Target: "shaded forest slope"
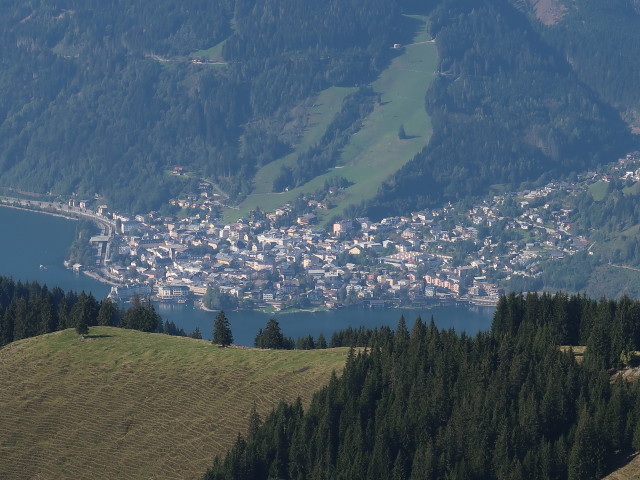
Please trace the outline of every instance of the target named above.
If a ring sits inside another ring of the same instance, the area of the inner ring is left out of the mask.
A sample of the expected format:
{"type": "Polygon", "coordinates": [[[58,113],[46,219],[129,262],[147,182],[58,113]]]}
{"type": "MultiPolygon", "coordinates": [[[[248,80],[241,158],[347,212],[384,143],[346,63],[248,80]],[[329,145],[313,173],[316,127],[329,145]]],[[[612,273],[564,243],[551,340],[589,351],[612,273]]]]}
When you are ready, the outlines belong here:
{"type": "Polygon", "coordinates": [[[629,299],[595,301],[579,296],[529,294],[525,296],[512,294],[499,300],[491,331],[471,337],[416,320],[410,331],[402,318],[394,332],[383,327],[368,338],[369,353],[350,354],[341,378],[334,378],[314,396],[307,411],[297,405],[281,404],[266,418],[262,427],[250,430],[246,440],[239,438],[225,459],[217,459],[205,478],[209,480],[277,478],[288,479],[320,479],[324,478],[369,479],[538,479],[599,480],[640,447],[640,383],[612,377],[611,373],[637,363],[635,352],[640,344],[640,303],[629,299]],[[585,345],[580,362],[570,349],[559,349],[558,345],[585,345]]]}
{"type": "MultiPolygon", "coordinates": [[[[398,213],[414,208],[428,207],[521,182],[554,178],[587,169],[602,162],[614,160],[637,143],[620,114],[640,99],[638,91],[627,87],[631,73],[640,65],[637,59],[615,63],[603,61],[577,65],[559,44],[566,38],[558,33],[559,40],[546,31],[541,34],[539,20],[524,13],[507,1],[490,1],[444,0],[430,14],[431,34],[436,38],[439,60],[438,75],[427,93],[426,106],[433,122],[433,134],[429,145],[381,188],[378,199],[368,207],[376,217],[390,211],[398,213]],[[607,69],[608,82],[590,81],[603,69],[607,69]],[[614,97],[604,92],[616,92],[614,97]]],[[[628,36],[633,44],[640,37],[636,31],[627,36],[617,33],[598,50],[598,58],[607,56],[612,43],[625,53],[628,36]]],[[[607,16],[609,28],[629,23],[625,16],[638,14],[621,8],[607,16]]],[[[594,44],[600,41],[583,30],[582,36],[594,44]]],[[[590,9],[587,14],[598,24],[597,9],[590,9]]]]}

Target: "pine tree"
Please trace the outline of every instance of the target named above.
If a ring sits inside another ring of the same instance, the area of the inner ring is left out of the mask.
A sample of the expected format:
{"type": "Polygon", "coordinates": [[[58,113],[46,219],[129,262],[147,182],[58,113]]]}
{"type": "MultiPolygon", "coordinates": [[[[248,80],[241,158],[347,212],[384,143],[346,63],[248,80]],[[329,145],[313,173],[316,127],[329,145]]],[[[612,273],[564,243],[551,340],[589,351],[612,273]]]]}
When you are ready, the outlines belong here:
{"type": "Polygon", "coordinates": [[[87,335],[89,332],[89,327],[86,319],[84,315],[78,318],[78,322],[76,325],[76,332],[80,335],[87,335]]]}
{"type": "Polygon", "coordinates": [[[257,406],[254,400],[252,408],[249,419],[248,432],[247,436],[249,440],[254,439],[255,435],[257,434],[258,430],[262,423],[260,416],[257,411],[257,406]]]}
{"type": "Polygon", "coordinates": [[[233,342],[233,338],[229,322],[223,310],[222,310],[215,316],[213,337],[212,344],[218,344],[223,347],[225,347],[229,345],[233,342]]]}
{"type": "Polygon", "coordinates": [[[198,339],[202,339],[202,335],[199,329],[200,328],[196,326],[195,330],[191,333],[189,335],[190,338],[198,339]]]}
{"type": "Polygon", "coordinates": [[[281,332],[279,324],[276,320],[272,318],[268,322],[264,330],[261,329],[254,340],[254,344],[257,348],[274,349],[286,349],[288,343],[281,332]]]}
{"type": "Polygon", "coordinates": [[[591,479],[602,478],[604,459],[604,447],[601,436],[594,424],[593,414],[587,411],[586,406],[580,413],[576,430],[568,461],[568,476],[569,480],[587,480],[591,479]]]}
{"type": "Polygon", "coordinates": [[[105,298],[101,303],[98,313],[97,320],[98,325],[103,326],[116,326],[118,322],[117,318],[118,314],[118,309],[116,304],[109,298],[105,298]]]}

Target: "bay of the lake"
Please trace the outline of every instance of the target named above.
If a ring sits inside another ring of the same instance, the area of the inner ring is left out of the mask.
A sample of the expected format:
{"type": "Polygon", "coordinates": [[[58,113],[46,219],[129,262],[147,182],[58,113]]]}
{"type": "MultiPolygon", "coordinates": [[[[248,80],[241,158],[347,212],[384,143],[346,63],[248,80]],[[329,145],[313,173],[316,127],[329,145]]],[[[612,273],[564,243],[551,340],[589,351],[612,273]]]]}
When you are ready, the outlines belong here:
{"type": "MultiPolygon", "coordinates": [[[[74,238],[76,223],[63,218],[7,208],[0,207],[0,275],[9,276],[21,281],[37,281],[50,287],[57,286],[65,290],[92,292],[97,299],[103,299],[111,288],[84,275],[74,273],[63,266],[64,254],[74,238]]],[[[470,309],[463,307],[436,307],[423,310],[374,310],[359,308],[346,308],[328,312],[271,314],[256,312],[226,312],[236,344],[251,346],[259,329],[264,327],[270,318],[276,317],[284,335],[296,338],[310,334],[316,337],[322,332],[329,341],[333,332],[349,327],[377,327],[385,325],[395,328],[400,316],[404,315],[409,329],[418,316],[428,323],[432,315],[439,328],[453,328],[459,332],[463,331],[471,335],[490,328],[494,307],[483,307],[470,309]]],[[[215,313],[202,311],[188,303],[183,305],[173,304],[157,304],[156,308],[162,317],[173,322],[188,333],[198,327],[205,338],[211,338],[215,313]]]]}

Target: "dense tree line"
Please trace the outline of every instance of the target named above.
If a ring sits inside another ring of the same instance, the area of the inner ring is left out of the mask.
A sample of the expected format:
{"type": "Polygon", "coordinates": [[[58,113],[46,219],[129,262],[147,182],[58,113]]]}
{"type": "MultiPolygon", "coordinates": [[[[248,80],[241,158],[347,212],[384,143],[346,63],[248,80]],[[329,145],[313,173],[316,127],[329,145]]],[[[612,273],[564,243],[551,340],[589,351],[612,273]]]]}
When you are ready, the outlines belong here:
{"type": "Polygon", "coordinates": [[[84,331],[84,327],[97,326],[113,326],[150,332],[156,332],[184,336],[184,330],[176,326],[173,322],[163,321],[151,302],[134,296],[130,307],[126,309],[121,308],[109,298],[99,301],[90,293],[65,292],[58,287],[51,289],[36,282],[16,282],[9,278],[0,276],[0,346],[22,339],[75,327],[84,331]]]}
{"type": "Polygon", "coordinates": [[[351,350],[342,376],[332,376],[328,385],[316,394],[306,412],[300,402],[282,403],[261,423],[254,413],[246,438],[240,435],[225,459],[216,459],[205,479],[307,478],[392,479],[525,479],[552,478],[577,480],[601,478],[613,466],[616,456],[640,448],[640,384],[612,378],[607,368],[620,366],[620,351],[636,347],[640,304],[629,299],[592,301],[581,296],[551,295],[512,295],[501,300],[491,331],[473,337],[437,329],[433,322],[426,324],[418,318],[409,331],[402,318],[396,329],[368,333],[371,343],[363,349],[351,350]],[[572,349],[559,349],[559,342],[586,342],[585,361],[577,362],[572,349]]]}
{"type": "Polygon", "coordinates": [[[323,333],[319,334],[316,340],[312,335],[308,335],[305,337],[299,337],[296,342],[296,349],[299,350],[325,349],[329,346],[328,345],[325,337],[323,333]]]}

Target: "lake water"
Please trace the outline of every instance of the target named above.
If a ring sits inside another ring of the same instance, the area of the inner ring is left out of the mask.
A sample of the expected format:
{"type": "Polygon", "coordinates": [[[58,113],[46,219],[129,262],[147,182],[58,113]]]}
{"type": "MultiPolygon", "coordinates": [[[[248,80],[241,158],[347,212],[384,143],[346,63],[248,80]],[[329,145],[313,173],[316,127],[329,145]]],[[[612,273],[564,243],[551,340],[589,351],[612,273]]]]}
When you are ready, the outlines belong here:
{"type": "Polygon", "coordinates": [[[111,288],[84,275],[76,274],[64,267],[63,263],[66,252],[74,239],[77,222],[58,217],[3,207],[0,207],[0,275],[13,277],[14,280],[29,281],[35,280],[50,287],[58,286],[64,290],[91,291],[96,298],[103,299],[109,292],[111,288]]]}
{"type": "MultiPolygon", "coordinates": [[[[63,266],[64,254],[74,238],[76,222],[62,218],[0,207],[0,275],[12,277],[16,280],[27,281],[35,280],[50,287],[58,286],[65,290],[92,292],[96,298],[103,299],[111,288],[84,275],[74,273],[63,266]]],[[[259,328],[263,328],[271,317],[276,317],[284,335],[296,338],[310,334],[316,337],[322,332],[329,341],[333,332],[352,326],[378,327],[384,325],[395,327],[402,314],[409,328],[419,315],[427,323],[432,315],[437,325],[442,328],[453,328],[457,331],[464,331],[471,335],[489,329],[494,309],[490,307],[468,309],[461,307],[436,307],[426,310],[375,310],[352,308],[326,312],[310,313],[268,314],[257,312],[227,312],[234,338],[234,343],[251,346],[259,328]]],[[[171,321],[188,333],[198,327],[205,338],[211,338],[215,313],[195,309],[192,304],[179,305],[159,304],[155,306],[162,317],[171,321]]]]}

